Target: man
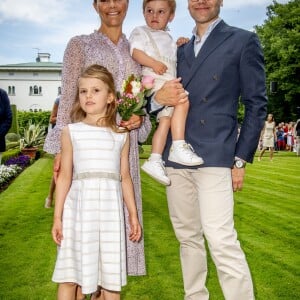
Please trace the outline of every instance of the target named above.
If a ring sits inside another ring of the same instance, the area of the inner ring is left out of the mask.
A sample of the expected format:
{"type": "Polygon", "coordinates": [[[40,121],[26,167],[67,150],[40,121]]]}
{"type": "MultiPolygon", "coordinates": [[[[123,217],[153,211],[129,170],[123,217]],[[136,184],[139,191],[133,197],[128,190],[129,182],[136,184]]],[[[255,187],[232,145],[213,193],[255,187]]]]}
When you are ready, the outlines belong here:
{"type": "MultiPolygon", "coordinates": [[[[234,226],[233,217],[233,191],[242,190],[246,162],[252,162],[266,115],[265,77],[262,52],[256,34],[240,29],[228,26],[219,16],[220,8],[223,4],[223,0],[188,0],[188,9],[195,22],[194,36],[189,42],[178,49],[177,75],[182,78],[182,85],[189,93],[190,108],[186,125],[186,139],[193,147],[196,153],[204,158],[204,164],[200,168],[180,166],[167,160],[171,142],[170,137],[164,153],[168,175],[171,181],[171,186],[167,187],[167,195],[170,216],[176,236],[180,243],[180,253],[185,293],[185,300],[202,300],[209,299],[209,294],[205,285],[207,273],[207,268],[205,244],[205,238],[216,266],[221,287],[226,300],[247,300],[254,299],[252,280],[245,256],[240,246],[234,226]],[[239,97],[245,106],[245,116],[238,136],[237,114],[239,97]]],[[[166,97],[161,93],[154,96],[157,102],[164,105],[173,105],[172,101],[165,101],[166,97]]]]}

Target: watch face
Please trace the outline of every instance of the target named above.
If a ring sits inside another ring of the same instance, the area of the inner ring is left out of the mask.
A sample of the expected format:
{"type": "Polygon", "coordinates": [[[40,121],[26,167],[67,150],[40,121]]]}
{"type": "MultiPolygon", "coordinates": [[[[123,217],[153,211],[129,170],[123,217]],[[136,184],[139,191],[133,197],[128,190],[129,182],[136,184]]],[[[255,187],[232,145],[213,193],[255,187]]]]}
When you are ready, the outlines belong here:
{"type": "Polygon", "coordinates": [[[239,160],[236,160],[235,162],[235,166],[238,168],[243,168],[244,164],[243,161],[239,160]]]}

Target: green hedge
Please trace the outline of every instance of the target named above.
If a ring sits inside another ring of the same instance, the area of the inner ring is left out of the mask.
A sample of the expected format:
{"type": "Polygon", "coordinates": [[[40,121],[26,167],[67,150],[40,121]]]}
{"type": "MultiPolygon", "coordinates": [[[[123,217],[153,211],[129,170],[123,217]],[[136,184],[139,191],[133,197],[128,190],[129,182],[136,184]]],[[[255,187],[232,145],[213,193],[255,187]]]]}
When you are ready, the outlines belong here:
{"type": "Polygon", "coordinates": [[[51,111],[34,112],[22,111],[18,111],[18,123],[19,129],[26,127],[29,121],[31,120],[33,124],[34,123],[36,124],[38,123],[48,128],[51,111]]]}
{"type": "Polygon", "coordinates": [[[1,162],[0,163],[3,164],[9,159],[13,157],[16,157],[20,155],[21,154],[20,149],[11,149],[13,150],[9,150],[3,153],[1,162]]]}

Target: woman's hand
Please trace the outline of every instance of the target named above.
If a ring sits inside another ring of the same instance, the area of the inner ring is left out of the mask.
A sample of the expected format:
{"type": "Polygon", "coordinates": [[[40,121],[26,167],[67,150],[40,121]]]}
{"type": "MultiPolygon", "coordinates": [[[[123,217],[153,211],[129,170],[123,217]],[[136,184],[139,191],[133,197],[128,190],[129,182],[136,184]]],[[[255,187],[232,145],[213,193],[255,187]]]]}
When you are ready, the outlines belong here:
{"type": "Polygon", "coordinates": [[[120,125],[121,126],[130,130],[136,129],[140,127],[143,121],[143,117],[141,116],[136,115],[132,115],[130,119],[127,121],[125,121],[121,120],[120,125]]]}
{"type": "Polygon", "coordinates": [[[129,241],[130,240],[133,242],[137,242],[141,239],[142,233],[141,227],[139,221],[138,222],[138,218],[135,214],[135,216],[129,216],[129,220],[131,229],[129,237],[129,241]]]}
{"type": "Polygon", "coordinates": [[[55,219],[52,229],[51,234],[52,232],[52,237],[55,243],[60,246],[63,238],[62,229],[62,223],[60,219],[55,219]]]}

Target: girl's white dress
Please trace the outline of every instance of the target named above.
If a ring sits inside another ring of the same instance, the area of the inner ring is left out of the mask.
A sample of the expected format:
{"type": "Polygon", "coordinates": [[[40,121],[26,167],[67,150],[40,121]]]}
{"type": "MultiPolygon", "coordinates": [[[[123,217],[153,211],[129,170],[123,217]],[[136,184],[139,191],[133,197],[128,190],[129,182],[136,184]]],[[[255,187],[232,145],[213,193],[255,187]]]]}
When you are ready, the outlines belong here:
{"type": "Polygon", "coordinates": [[[70,282],[79,284],[84,294],[89,294],[96,291],[98,284],[107,290],[120,291],[122,286],[126,284],[126,262],[124,228],[123,202],[120,178],[120,158],[122,149],[127,137],[127,133],[116,133],[108,128],[92,126],[80,122],[68,125],[73,147],[73,178],[71,186],[65,201],[63,215],[63,239],[61,245],[58,249],[58,255],[52,280],[57,283],[70,282]]]}

